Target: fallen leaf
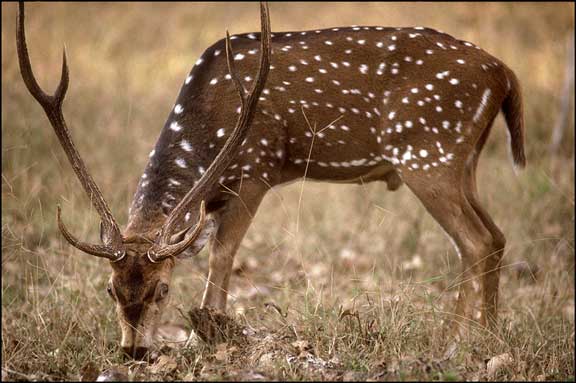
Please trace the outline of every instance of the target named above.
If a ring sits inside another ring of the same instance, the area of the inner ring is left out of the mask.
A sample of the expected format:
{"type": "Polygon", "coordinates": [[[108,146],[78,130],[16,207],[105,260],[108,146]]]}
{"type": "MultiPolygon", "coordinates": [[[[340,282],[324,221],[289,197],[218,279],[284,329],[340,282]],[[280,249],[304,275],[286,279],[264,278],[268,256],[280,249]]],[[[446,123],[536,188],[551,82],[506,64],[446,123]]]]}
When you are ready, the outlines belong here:
{"type": "Polygon", "coordinates": [[[563,312],[564,315],[569,321],[574,322],[575,313],[575,309],[574,302],[570,302],[564,307],[563,312]]]}
{"type": "Polygon", "coordinates": [[[387,372],[392,374],[396,374],[399,371],[400,367],[400,362],[396,359],[394,359],[388,363],[387,364],[387,372]]]}
{"type": "Polygon", "coordinates": [[[322,380],[325,381],[336,381],[340,380],[341,376],[342,375],[340,371],[329,370],[322,373],[322,380]]]}
{"type": "Polygon", "coordinates": [[[269,296],[271,292],[266,286],[260,285],[252,285],[247,288],[243,289],[239,288],[233,293],[237,298],[248,299],[252,299],[259,296],[269,296]]]}
{"type": "Polygon", "coordinates": [[[223,369],[219,366],[210,364],[205,364],[200,371],[199,377],[196,378],[196,380],[216,380],[221,381],[222,379],[222,374],[224,373],[223,369]]]}
{"type": "Polygon", "coordinates": [[[505,353],[491,358],[487,363],[486,367],[489,377],[493,377],[505,368],[510,366],[514,362],[512,357],[509,353],[505,353]]]}
{"type": "Polygon", "coordinates": [[[166,343],[167,346],[173,348],[183,347],[188,339],[189,335],[187,331],[182,327],[175,325],[163,325],[159,326],[156,334],[156,337],[159,342],[166,343]]]}
{"type": "Polygon", "coordinates": [[[240,372],[239,374],[235,374],[234,377],[235,378],[239,381],[252,381],[269,380],[264,375],[258,372],[252,371],[249,371],[245,372],[240,372]]]}
{"type": "Polygon", "coordinates": [[[266,369],[273,369],[275,366],[277,362],[277,358],[274,352],[270,352],[268,353],[262,354],[259,358],[257,362],[259,367],[266,369]]]}
{"type": "Polygon", "coordinates": [[[194,330],[191,330],[188,338],[184,346],[186,348],[190,348],[192,349],[197,348],[201,345],[202,341],[202,340],[194,330]]]}
{"type": "Polygon", "coordinates": [[[230,355],[236,351],[238,347],[233,346],[229,348],[227,343],[221,343],[216,346],[216,352],[214,355],[215,359],[222,362],[227,362],[230,357],[230,355]]]}
{"type": "Polygon", "coordinates": [[[147,362],[143,361],[135,361],[131,362],[128,368],[128,374],[131,381],[139,381],[146,380],[149,375],[147,371],[148,366],[159,357],[154,358],[156,359],[151,359],[147,362]]]}
{"type": "Polygon", "coordinates": [[[559,223],[552,223],[550,224],[544,225],[543,229],[543,234],[547,236],[552,236],[556,237],[561,235],[563,230],[563,226],[559,223]]]}
{"type": "Polygon", "coordinates": [[[274,282],[279,284],[279,283],[283,282],[286,278],[285,274],[284,273],[279,271],[275,271],[270,275],[270,279],[274,282]]]}
{"type": "Polygon", "coordinates": [[[348,316],[353,316],[355,317],[359,314],[352,309],[346,309],[342,311],[341,312],[339,315],[339,319],[340,321],[344,318],[348,316]]]}
{"type": "Polygon", "coordinates": [[[95,363],[91,361],[89,361],[83,365],[80,371],[80,377],[81,381],[96,381],[99,375],[99,371],[95,363]]]}
{"type": "Polygon", "coordinates": [[[458,343],[456,342],[451,342],[448,346],[444,354],[444,360],[449,360],[453,358],[457,353],[458,349],[458,343]]]}
{"type": "Polygon", "coordinates": [[[235,275],[241,275],[249,273],[259,269],[259,267],[258,260],[253,257],[248,257],[250,258],[245,259],[236,266],[233,269],[232,273],[235,275]]]}
{"type": "Polygon", "coordinates": [[[291,345],[297,349],[298,353],[302,353],[310,351],[312,348],[308,340],[298,340],[291,343],[291,345]]]}
{"type": "Polygon", "coordinates": [[[151,374],[162,374],[166,375],[171,373],[177,369],[177,363],[175,359],[169,356],[165,355],[161,355],[152,366],[148,367],[151,374]]]}
{"type": "Polygon", "coordinates": [[[348,248],[342,248],[339,254],[340,258],[344,259],[348,259],[352,260],[356,258],[356,253],[350,249],[348,248]]]}
{"type": "Polygon", "coordinates": [[[278,314],[284,318],[286,318],[287,314],[283,314],[282,310],[279,306],[272,302],[267,302],[263,304],[266,309],[271,308],[275,309],[275,310],[278,314]]]}
{"type": "Polygon", "coordinates": [[[182,381],[196,381],[197,379],[194,373],[193,372],[189,372],[189,373],[185,375],[182,379],[182,381]]]}
{"type": "Polygon", "coordinates": [[[362,381],[366,380],[366,375],[368,375],[364,372],[352,371],[348,371],[344,373],[342,380],[345,381],[362,381]]]}
{"type": "Polygon", "coordinates": [[[403,268],[407,271],[410,270],[414,270],[419,269],[422,267],[423,263],[420,256],[418,255],[414,255],[410,261],[406,261],[402,263],[403,268]]]}
{"type": "Polygon", "coordinates": [[[536,282],[539,273],[539,269],[538,265],[531,263],[527,261],[523,261],[518,263],[514,264],[514,269],[516,273],[518,279],[523,279],[530,283],[536,282]]]}
{"type": "Polygon", "coordinates": [[[315,263],[317,264],[314,264],[308,268],[308,276],[316,279],[327,275],[328,271],[328,267],[324,264],[320,263],[315,263]]]}

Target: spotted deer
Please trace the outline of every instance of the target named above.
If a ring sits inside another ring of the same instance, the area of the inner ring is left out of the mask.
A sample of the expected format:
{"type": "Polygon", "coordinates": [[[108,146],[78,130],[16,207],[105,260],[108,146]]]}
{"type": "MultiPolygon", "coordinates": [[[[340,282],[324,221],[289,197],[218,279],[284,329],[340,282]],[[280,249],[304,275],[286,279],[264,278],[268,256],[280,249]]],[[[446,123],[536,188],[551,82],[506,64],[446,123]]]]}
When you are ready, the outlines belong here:
{"type": "Polygon", "coordinates": [[[514,165],[525,167],[523,114],[520,88],[516,76],[503,63],[475,45],[431,29],[419,27],[395,28],[375,26],[356,26],[270,34],[267,5],[260,5],[262,32],[236,35],[220,40],[204,51],[186,78],[172,110],[150,155],[129,211],[127,227],[121,232],[100,192],[75,149],[62,114],[62,104],[68,83],[68,69],[64,58],[62,78],[54,96],[44,95],[33,77],[25,43],[23,4],[20,7],[17,41],[21,71],[27,87],[44,108],[84,188],[101,217],[101,245],[86,244],[75,238],[62,223],[58,209],[58,225],[67,241],[84,252],[109,259],[113,270],[107,291],[116,302],[125,353],[141,358],[151,345],[151,338],[166,301],[175,260],[195,255],[210,241],[209,272],[201,306],[225,310],[234,256],[264,195],[271,187],[305,177],[314,180],[351,183],[385,181],[389,190],[397,190],[404,182],[446,232],[462,260],[464,282],[460,283],[456,315],[476,319],[474,313],[479,308],[481,324],[491,325],[497,318],[499,267],[505,244],[505,237],[478,201],[475,173],[478,159],[497,114],[501,109],[506,119],[514,165]],[[246,97],[244,87],[252,87],[246,97]],[[473,303],[481,297],[481,305],[473,303]]]}

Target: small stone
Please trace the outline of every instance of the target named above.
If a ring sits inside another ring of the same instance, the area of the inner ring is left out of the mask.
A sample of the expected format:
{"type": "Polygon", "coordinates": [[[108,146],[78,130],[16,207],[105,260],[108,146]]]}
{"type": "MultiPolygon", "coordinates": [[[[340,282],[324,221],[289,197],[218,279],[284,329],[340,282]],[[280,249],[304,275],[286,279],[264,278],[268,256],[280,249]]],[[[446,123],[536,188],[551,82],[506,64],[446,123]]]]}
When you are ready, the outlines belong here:
{"type": "Polygon", "coordinates": [[[118,367],[113,367],[104,371],[98,376],[96,380],[97,382],[116,381],[127,381],[129,380],[127,367],[121,366],[116,366],[118,367]]]}

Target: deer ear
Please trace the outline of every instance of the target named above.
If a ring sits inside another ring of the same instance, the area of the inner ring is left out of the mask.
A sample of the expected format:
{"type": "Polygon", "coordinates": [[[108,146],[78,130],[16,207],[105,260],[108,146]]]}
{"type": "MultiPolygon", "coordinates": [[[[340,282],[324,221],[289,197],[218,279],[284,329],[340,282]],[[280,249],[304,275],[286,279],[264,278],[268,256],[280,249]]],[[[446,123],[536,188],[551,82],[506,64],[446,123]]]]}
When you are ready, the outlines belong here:
{"type": "Polygon", "coordinates": [[[101,242],[104,243],[104,235],[103,224],[101,220],[100,222],[100,226],[99,224],[100,232],[100,236],[99,234],[101,242]]]}
{"type": "MultiPolygon", "coordinates": [[[[194,256],[200,252],[204,247],[213,234],[217,231],[218,225],[216,219],[211,217],[206,219],[206,222],[200,234],[194,243],[176,257],[179,259],[183,259],[194,256]]],[[[180,233],[176,234],[171,237],[171,243],[176,243],[182,241],[190,231],[193,231],[193,226],[185,230],[181,231],[180,233]]]]}
{"type": "Polygon", "coordinates": [[[107,239],[106,233],[104,229],[104,225],[102,221],[100,221],[100,239],[102,243],[107,243],[108,237],[107,239]]]}

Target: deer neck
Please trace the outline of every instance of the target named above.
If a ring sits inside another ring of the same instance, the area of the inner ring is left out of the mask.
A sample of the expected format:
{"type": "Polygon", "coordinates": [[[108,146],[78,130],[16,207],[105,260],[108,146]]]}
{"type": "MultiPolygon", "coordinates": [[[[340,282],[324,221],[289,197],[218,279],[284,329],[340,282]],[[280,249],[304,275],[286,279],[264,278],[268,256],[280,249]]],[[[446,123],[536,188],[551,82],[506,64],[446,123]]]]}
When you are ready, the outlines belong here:
{"type": "MultiPolygon", "coordinates": [[[[148,163],[139,181],[129,212],[129,218],[126,233],[130,235],[149,235],[158,231],[166,221],[170,214],[186,194],[198,181],[214,159],[199,151],[194,149],[207,146],[201,134],[187,136],[183,139],[176,141],[172,138],[173,128],[169,119],[149,157],[148,163]],[[176,145],[178,150],[184,152],[186,156],[174,156],[176,145]]],[[[190,206],[188,211],[177,225],[178,230],[183,229],[193,223],[197,215],[199,206],[190,206]]],[[[178,128],[198,132],[208,131],[202,117],[192,121],[184,123],[178,128]]],[[[206,203],[211,196],[206,196],[206,203]]]]}

